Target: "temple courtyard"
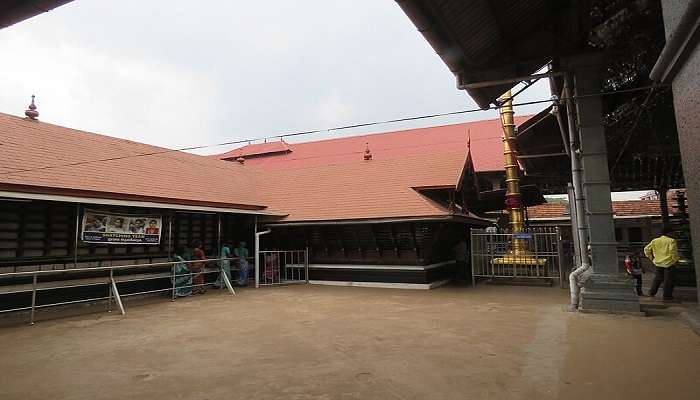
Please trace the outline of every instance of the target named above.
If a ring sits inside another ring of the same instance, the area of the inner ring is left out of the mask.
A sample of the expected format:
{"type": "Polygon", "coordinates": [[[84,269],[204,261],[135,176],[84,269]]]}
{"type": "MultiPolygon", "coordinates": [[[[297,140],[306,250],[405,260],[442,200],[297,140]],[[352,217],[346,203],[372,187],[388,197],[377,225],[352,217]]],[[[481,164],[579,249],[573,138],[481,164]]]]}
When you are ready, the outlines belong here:
{"type": "Polygon", "coordinates": [[[672,398],[676,400],[698,398],[700,339],[676,317],[686,305],[652,306],[648,317],[582,314],[565,312],[569,292],[556,288],[481,285],[475,288],[445,287],[429,291],[300,285],[238,291],[235,297],[216,291],[171,302],[162,297],[140,298],[125,303],[127,314],[106,313],[102,305],[38,311],[36,326],[26,326],[17,315],[0,319],[0,387],[2,399],[125,399],[129,398],[206,399],[646,399],[672,398]]]}

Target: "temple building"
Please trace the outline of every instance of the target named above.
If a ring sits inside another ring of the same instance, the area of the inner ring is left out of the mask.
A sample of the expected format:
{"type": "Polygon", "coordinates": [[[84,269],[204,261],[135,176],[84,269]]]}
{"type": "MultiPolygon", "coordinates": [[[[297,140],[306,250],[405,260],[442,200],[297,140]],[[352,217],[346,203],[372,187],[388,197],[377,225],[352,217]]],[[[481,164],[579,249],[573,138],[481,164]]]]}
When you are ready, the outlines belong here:
{"type": "Polygon", "coordinates": [[[490,222],[471,210],[482,204],[479,183],[482,174],[495,181],[502,161],[500,121],[494,120],[294,144],[282,142],[255,144],[218,156],[201,156],[57,126],[39,120],[35,104],[24,118],[0,113],[0,128],[5,156],[0,165],[0,273],[153,263],[167,260],[200,241],[206,254],[215,256],[222,244],[244,241],[253,252],[256,231],[271,228],[271,234],[262,237],[261,249],[309,249],[310,280],[321,282],[401,284],[407,287],[428,288],[447,281],[455,260],[453,247],[458,240],[467,240],[470,227],[483,227],[490,222]]]}

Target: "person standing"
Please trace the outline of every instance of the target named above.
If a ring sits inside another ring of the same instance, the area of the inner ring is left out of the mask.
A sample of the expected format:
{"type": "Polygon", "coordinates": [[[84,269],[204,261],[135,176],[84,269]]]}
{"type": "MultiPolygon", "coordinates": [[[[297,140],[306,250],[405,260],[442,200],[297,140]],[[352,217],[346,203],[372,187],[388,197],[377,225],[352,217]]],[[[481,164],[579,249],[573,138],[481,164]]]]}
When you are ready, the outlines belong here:
{"type": "Polygon", "coordinates": [[[642,288],[643,282],[643,271],[641,266],[640,257],[638,252],[634,252],[631,256],[627,255],[624,261],[626,271],[636,282],[635,289],[637,296],[643,296],[642,288]]]}
{"type": "Polygon", "coordinates": [[[248,251],[246,247],[246,243],[242,241],[234,250],[234,255],[238,260],[240,269],[238,283],[241,287],[247,285],[249,265],[247,260],[248,256],[248,251]]]}
{"type": "Polygon", "coordinates": [[[458,283],[463,283],[469,282],[471,277],[471,273],[468,269],[468,251],[469,253],[468,245],[464,238],[460,238],[457,243],[453,246],[453,250],[455,254],[456,267],[453,276],[454,281],[458,283]]]}
{"type": "MultiPolygon", "coordinates": [[[[231,256],[231,252],[229,244],[224,244],[221,249],[220,254],[220,259],[219,263],[227,278],[230,283],[231,281],[231,276],[230,263],[229,259],[231,256]]],[[[226,286],[223,281],[223,277],[220,273],[214,285],[218,288],[224,287],[226,286]]]]}
{"type": "Polygon", "coordinates": [[[192,294],[192,275],[185,259],[180,255],[185,253],[183,248],[178,248],[173,258],[174,263],[172,269],[172,281],[175,294],[174,292],[175,297],[185,297],[192,294]]]}
{"type": "Polygon", "coordinates": [[[193,258],[198,261],[192,263],[192,271],[195,273],[194,278],[194,283],[195,287],[192,294],[196,294],[200,293],[203,294],[207,291],[204,286],[205,282],[204,275],[204,262],[200,260],[206,260],[206,256],[203,249],[203,245],[198,242],[195,246],[193,258]]]}
{"type": "Polygon", "coordinates": [[[645,256],[650,259],[655,266],[655,277],[649,292],[650,298],[655,296],[662,282],[663,282],[663,300],[673,300],[674,277],[675,265],[680,259],[678,253],[676,240],[670,237],[671,231],[667,226],[663,228],[662,235],[652,240],[644,249],[645,256]]]}

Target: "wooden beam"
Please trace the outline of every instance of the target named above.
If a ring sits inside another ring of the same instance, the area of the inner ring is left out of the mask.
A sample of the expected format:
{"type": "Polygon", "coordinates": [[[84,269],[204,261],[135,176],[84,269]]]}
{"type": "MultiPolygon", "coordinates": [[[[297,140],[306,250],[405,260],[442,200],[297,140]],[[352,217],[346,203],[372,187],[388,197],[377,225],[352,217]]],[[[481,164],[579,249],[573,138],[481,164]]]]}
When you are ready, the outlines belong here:
{"type": "Polygon", "coordinates": [[[340,243],[345,259],[346,257],[347,260],[348,256],[346,245],[344,240],[343,237],[342,227],[333,227],[333,229],[337,228],[336,233],[340,243]]]}
{"type": "Polygon", "coordinates": [[[394,246],[394,250],[397,257],[397,258],[401,258],[398,246],[394,229],[393,224],[389,224],[390,232],[391,232],[392,242],[394,246]]]}
{"type": "Polygon", "coordinates": [[[413,243],[414,250],[417,258],[420,258],[420,252],[417,243],[414,223],[410,222],[409,225],[410,230],[413,243]]]}
{"type": "Polygon", "coordinates": [[[369,226],[372,237],[376,250],[378,254],[379,258],[382,258],[382,253],[381,249],[378,244],[378,243],[374,229],[374,225],[372,224],[369,225],[369,226]]]}

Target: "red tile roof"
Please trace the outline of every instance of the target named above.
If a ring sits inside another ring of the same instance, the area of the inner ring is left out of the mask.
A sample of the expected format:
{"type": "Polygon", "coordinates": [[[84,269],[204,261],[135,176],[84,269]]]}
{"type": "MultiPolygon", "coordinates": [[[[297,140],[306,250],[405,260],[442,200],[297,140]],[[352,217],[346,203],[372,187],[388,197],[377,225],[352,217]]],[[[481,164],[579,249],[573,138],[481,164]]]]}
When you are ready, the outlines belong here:
{"type": "Polygon", "coordinates": [[[261,194],[272,211],[290,213],[284,221],[308,221],[368,219],[410,217],[441,217],[453,215],[447,208],[430,200],[413,188],[435,186],[455,187],[458,183],[467,157],[462,151],[437,156],[430,154],[414,155],[391,159],[360,161],[342,164],[314,166],[303,168],[274,170],[260,176],[259,186],[266,188],[261,194]]]}
{"type": "MultiPolygon", "coordinates": [[[[435,156],[453,153],[457,151],[466,152],[468,132],[471,138],[471,151],[476,172],[493,171],[501,171],[503,167],[503,157],[502,130],[499,118],[465,123],[391,132],[368,134],[364,135],[299,143],[284,143],[289,151],[282,152],[278,151],[271,152],[272,144],[268,143],[250,145],[217,156],[218,158],[232,160],[240,156],[256,156],[245,160],[247,164],[257,165],[270,170],[350,163],[361,160],[367,143],[374,160],[386,160],[413,155],[430,154],[435,156]]],[[[529,118],[529,116],[516,117],[516,123],[520,124],[529,118]]]]}
{"type": "Polygon", "coordinates": [[[482,156],[482,171],[490,161],[495,169],[502,163],[500,132],[497,120],[289,145],[277,142],[246,150],[248,155],[275,152],[276,156],[249,157],[244,165],[161,148],[8,115],[0,114],[0,146],[3,156],[0,162],[0,190],[131,200],[158,201],[174,204],[250,208],[286,215],[283,221],[320,221],[427,217],[472,216],[451,210],[421,194],[421,188],[457,187],[470,157],[466,149],[467,129],[472,131],[472,149],[494,147],[494,161],[482,156]],[[363,160],[366,141],[370,143],[373,160],[363,160]]]}
{"type": "MultiPolygon", "coordinates": [[[[650,216],[660,216],[660,203],[656,200],[627,200],[625,201],[613,201],[612,204],[614,216],[621,217],[650,216]]],[[[548,203],[528,208],[528,215],[530,219],[569,219],[569,215],[568,204],[564,203],[548,203]]]]}
{"type": "Polygon", "coordinates": [[[263,204],[256,194],[254,176],[250,170],[238,164],[148,145],[68,128],[0,113],[0,190],[73,195],[167,202],[171,203],[230,207],[263,208],[263,204]],[[162,154],[134,157],[138,154],[163,152],[169,151],[162,154]],[[54,168],[42,169],[43,166],[78,164],[54,168]],[[111,157],[110,161],[90,162],[111,157]],[[28,172],[20,172],[26,169],[35,169],[28,172]]]}
{"type": "Polygon", "coordinates": [[[230,151],[219,156],[216,157],[223,160],[235,160],[240,157],[253,157],[261,155],[269,155],[289,152],[291,150],[288,144],[281,140],[279,141],[267,142],[253,145],[249,145],[230,151]]]}

